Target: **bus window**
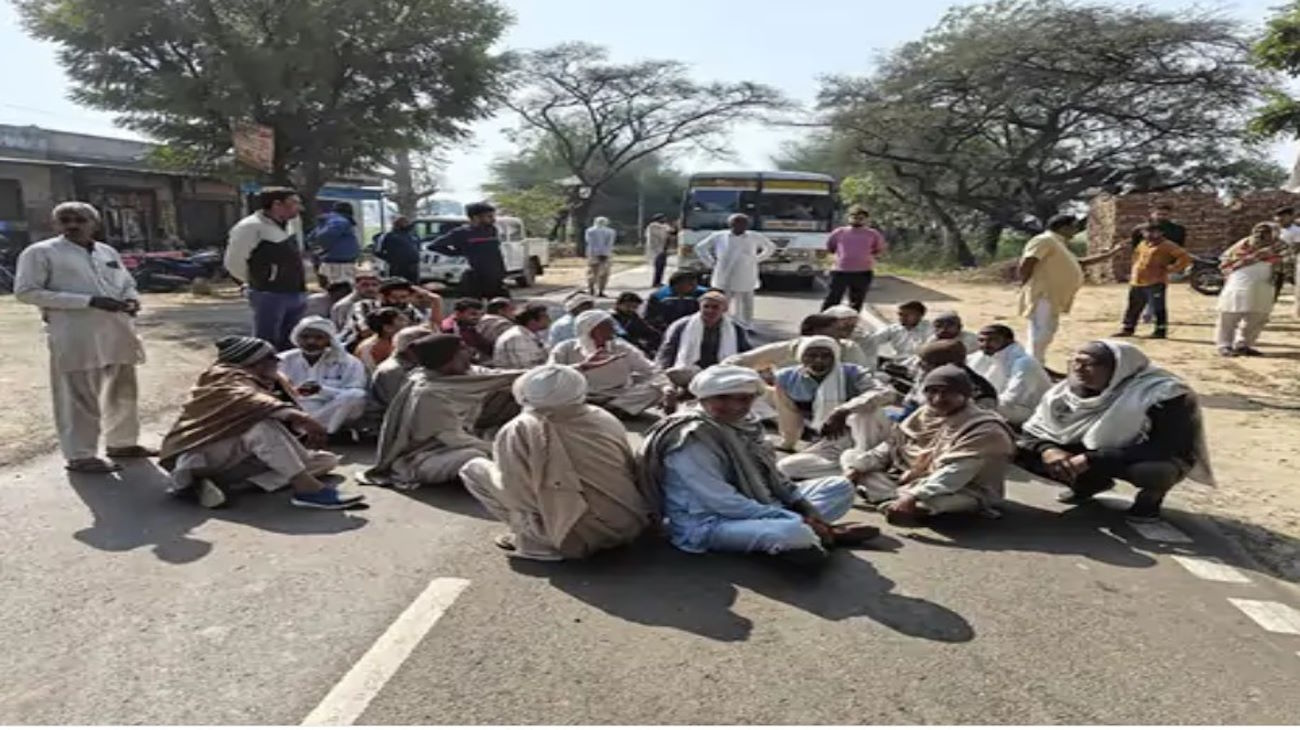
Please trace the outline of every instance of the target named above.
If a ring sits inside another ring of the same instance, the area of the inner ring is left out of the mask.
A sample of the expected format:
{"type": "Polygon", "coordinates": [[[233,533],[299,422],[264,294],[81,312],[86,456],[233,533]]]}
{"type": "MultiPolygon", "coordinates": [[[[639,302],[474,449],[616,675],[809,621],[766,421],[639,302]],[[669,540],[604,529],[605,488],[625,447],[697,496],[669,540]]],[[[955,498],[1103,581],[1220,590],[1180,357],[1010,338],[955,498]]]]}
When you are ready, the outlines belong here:
{"type": "Polygon", "coordinates": [[[777,230],[827,232],[833,229],[835,206],[833,197],[826,195],[812,195],[777,193],[768,193],[761,196],[759,207],[760,230],[777,230]]]}
{"type": "Polygon", "coordinates": [[[753,191],[706,189],[702,190],[690,190],[686,203],[684,213],[684,228],[696,230],[715,230],[726,228],[730,216],[736,213],[742,213],[754,217],[757,207],[757,193],[753,191]]]}

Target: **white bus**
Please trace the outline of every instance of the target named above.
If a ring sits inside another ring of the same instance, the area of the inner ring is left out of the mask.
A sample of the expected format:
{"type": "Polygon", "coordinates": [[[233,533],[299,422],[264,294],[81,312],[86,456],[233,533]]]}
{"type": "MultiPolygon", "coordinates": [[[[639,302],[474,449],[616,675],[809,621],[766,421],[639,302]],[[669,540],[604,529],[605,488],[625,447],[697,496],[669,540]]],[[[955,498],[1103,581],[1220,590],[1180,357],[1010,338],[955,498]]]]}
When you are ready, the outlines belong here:
{"type": "Polygon", "coordinates": [[[732,172],[700,173],[690,177],[683,201],[676,267],[703,273],[709,269],[694,253],[694,246],[712,232],[726,228],[728,216],[741,212],[749,216],[752,229],[763,233],[776,245],[777,253],[759,266],[765,283],[776,277],[797,278],[805,287],[811,287],[816,277],[827,269],[829,261],[826,240],[838,217],[837,188],[834,178],[817,172],[732,172]]]}

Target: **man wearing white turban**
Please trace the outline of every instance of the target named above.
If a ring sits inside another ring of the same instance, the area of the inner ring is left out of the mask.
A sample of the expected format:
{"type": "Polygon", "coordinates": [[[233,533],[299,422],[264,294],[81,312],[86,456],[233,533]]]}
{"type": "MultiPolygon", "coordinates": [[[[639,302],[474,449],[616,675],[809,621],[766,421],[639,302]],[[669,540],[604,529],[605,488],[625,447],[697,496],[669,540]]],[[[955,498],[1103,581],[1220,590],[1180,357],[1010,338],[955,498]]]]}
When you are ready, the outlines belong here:
{"type": "Polygon", "coordinates": [[[657,500],[637,486],[635,459],[622,425],[610,414],[584,403],[588,384],[582,373],[568,366],[548,364],[530,370],[514,382],[513,395],[524,411],[500,429],[494,443],[495,459],[475,458],[459,471],[465,486],[493,515],[507,524],[511,531],[494,542],[513,557],[551,561],[584,557],[634,540],[654,521],[657,500]]]}
{"type": "Polygon", "coordinates": [[[575,329],[576,316],[595,308],[596,301],[594,297],[581,293],[575,293],[565,300],[565,314],[553,322],[550,329],[547,343],[551,348],[567,340],[572,339],[576,336],[575,329]]]}
{"type": "Polygon", "coordinates": [[[755,400],[766,387],[758,373],[744,367],[721,365],[707,368],[690,381],[690,389],[700,400],[701,409],[666,418],[648,431],[640,457],[642,483],[662,492],[670,541],[682,551],[699,553],[712,551],[755,552],[781,556],[803,565],[822,562],[829,547],[857,544],[878,534],[874,527],[830,524],[847,513],[853,501],[853,485],[841,476],[795,483],[780,473],[760,423],[749,412],[755,400]]]}
{"type": "Polygon", "coordinates": [[[670,398],[671,384],[642,353],[636,346],[616,336],[615,321],[607,311],[590,310],[581,314],[575,320],[576,338],[561,343],[552,351],[550,363],[573,366],[583,373],[587,382],[587,400],[613,412],[634,416],[670,398]]]}
{"type": "Polygon", "coordinates": [[[891,424],[882,408],[897,401],[896,393],[886,380],[878,380],[866,367],[840,362],[840,343],[827,335],[802,338],[797,350],[798,365],[779,370],[775,376],[775,400],[779,415],[778,424],[784,447],[792,450],[807,431],[816,434],[815,441],[805,451],[782,458],[777,467],[790,479],[807,479],[839,475],[841,454],[852,448],[870,449],[888,437],[891,424]]]}

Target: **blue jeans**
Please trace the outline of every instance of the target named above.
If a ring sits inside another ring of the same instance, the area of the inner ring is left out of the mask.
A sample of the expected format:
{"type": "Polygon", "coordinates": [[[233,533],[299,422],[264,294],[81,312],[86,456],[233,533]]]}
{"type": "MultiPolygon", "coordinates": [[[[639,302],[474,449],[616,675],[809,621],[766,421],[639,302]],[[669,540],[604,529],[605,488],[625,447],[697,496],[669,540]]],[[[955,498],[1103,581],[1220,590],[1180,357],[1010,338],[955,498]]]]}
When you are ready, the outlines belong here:
{"type": "MultiPolygon", "coordinates": [[[[706,548],[710,551],[780,553],[785,551],[812,547],[821,543],[819,538],[800,516],[792,514],[788,517],[748,520],[724,520],[716,524],[708,536],[706,548]]],[[[851,508],[854,497],[854,484],[841,477],[831,477],[798,482],[798,494],[814,506],[825,520],[833,522],[843,517],[851,508]]]]}
{"type": "Polygon", "coordinates": [[[290,334],[295,325],[301,320],[306,308],[306,293],[294,293],[268,292],[250,289],[247,294],[253,311],[253,336],[269,341],[279,350],[286,350],[294,347],[290,340],[290,334]]]}

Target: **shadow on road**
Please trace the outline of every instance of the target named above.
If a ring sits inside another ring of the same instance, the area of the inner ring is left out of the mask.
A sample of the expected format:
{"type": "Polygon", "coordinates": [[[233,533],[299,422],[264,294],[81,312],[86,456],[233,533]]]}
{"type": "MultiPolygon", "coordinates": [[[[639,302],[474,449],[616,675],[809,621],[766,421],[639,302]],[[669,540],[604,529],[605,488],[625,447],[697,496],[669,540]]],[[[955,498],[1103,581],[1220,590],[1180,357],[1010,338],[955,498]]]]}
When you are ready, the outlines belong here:
{"type": "Polygon", "coordinates": [[[597,555],[591,560],[549,564],[511,561],[515,572],[548,580],[553,587],[609,614],[637,624],[675,628],[710,639],[727,642],[747,640],[754,627],[752,620],[733,611],[739,586],[832,622],[863,616],[902,634],[939,642],[966,642],[975,638],[974,628],[958,613],[925,599],[892,593],[895,583],[881,575],[870,563],[852,552],[837,551],[827,567],[817,575],[801,575],[765,557],[720,554],[692,555],[681,552],[660,541],[597,555]]]}
{"type": "Polygon", "coordinates": [[[214,545],[189,534],[210,519],[227,521],[281,534],[306,535],[333,534],[360,528],[368,521],[352,513],[302,510],[289,506],[287,492],[268,494],[255,491],[237,493],[230,508],[219,510],[206,510],[194,504],[176,499],[165,493],[171,482],[167,474],[148,460],[125,461],[123,472],[108,475],[68,474],[69,482],[76,493],[92,512],[94,524],[75,533],[73,537],[86,545],[109,552],[123,552],[149,546],[159,559],[169,563],[182,564],[197,561],[210,553],[214,545]]]}

